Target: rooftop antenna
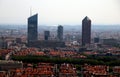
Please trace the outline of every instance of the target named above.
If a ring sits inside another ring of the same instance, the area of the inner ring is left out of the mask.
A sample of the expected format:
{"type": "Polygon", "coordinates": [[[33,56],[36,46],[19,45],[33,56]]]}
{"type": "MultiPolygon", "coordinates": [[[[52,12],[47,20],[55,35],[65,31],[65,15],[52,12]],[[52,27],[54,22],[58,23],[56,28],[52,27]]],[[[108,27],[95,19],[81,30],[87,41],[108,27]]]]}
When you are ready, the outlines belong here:
{"type": "Polygon", "coordinates": [[[30,16],[32,16],[32,7],[30,7],[30,16]]]}

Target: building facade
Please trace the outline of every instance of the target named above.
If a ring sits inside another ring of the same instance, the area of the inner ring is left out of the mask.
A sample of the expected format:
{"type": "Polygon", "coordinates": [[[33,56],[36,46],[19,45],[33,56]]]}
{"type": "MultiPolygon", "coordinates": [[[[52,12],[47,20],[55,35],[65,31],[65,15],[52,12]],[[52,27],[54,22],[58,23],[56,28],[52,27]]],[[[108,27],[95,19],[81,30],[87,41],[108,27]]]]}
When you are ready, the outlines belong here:
{"type": "Polygon", "coordinates": [[[86,16],[82,21],[82,46],[86,46],[84,45],[89,44],[91,43],[91,20],[86,16]]]}
{"type": "Polygon", "coordinates": [[[63,26],[59,25],[57,31],[57,37],[59,41],[63,41],[63,26]]]}
{"type": "Polygon", "coordinates": [[[37,31],[38,23],[38,14],[36,14],[28,18],[28,35],[27,40],[28,38],[28,44],[33,41],[37,41],[38,39],[38,29],[37,31]]]}

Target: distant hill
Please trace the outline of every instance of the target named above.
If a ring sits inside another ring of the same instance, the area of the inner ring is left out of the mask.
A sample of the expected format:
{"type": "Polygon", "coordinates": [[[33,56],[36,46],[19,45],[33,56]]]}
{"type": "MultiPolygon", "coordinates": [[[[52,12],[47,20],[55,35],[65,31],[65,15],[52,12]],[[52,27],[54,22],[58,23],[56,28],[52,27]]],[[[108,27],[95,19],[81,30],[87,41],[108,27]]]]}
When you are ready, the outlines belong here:
{"type": "MultiPolygon", "coordinates": [[[[120,31],[120,25],[92,25],[92,30],[97,31],[109,31],[107,30],[112,31],[120,31]]],[[[0,30],[9,29],[26,29],[27,31],[27,25],[0,25],[0,30]]],[[[82,27],[81,25],[63,25],[64,29],[64,31],[81,31],[82,27]]],[[[39,25],[38,28],[39,31],[49,30],[52,31],[57,30],[57,26],[49,26],[43,25],[39,25]]]]}

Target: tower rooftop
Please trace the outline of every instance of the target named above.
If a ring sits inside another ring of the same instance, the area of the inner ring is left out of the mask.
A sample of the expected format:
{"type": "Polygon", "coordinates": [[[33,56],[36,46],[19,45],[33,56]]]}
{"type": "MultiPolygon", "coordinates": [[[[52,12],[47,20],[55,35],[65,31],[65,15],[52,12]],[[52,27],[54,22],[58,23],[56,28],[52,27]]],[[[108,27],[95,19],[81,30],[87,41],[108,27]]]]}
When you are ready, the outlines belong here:
{"type": "Polygon", "coordinates": [[[34,14],[36,15],[31,16],[28,18],[30,21],[35,20],[33,21],[37,21],[38,14],[34,14]]]}
{"type": "Polygon", "coordinates": [[[87,21],[91,21],[89,17],[87,15],[83,20],[87,21]]]}

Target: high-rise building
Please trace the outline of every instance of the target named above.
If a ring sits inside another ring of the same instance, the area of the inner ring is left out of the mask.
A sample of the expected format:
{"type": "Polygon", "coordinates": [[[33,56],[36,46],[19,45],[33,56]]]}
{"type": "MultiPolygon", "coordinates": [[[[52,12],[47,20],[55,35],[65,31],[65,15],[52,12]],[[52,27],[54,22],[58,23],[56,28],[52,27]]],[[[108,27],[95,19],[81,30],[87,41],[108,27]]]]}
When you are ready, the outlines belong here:
{"type": "Polygon", "coordinates": [[[57,37],[59,41],[62,41],[63,39],[63,26],[59,25],[57,31],[57,37]]]}
{"type": "Polygon", "coordinates": [[[20,43],[18,44],[22,43],[22,39],[20,38],[16,38],[16,43],[20,43]]]}
{"type": "Polygon", "coordinates": [[[5,37],[0,37],[0,48],[5,49],[9,48],[8,47],[8,43],[5,39],[5,37]]]}
{"type": "Polygon", "coordinates": [[[86,46],[84,45],[89,44],[91,43],[91,20],[86,16],[82,21],[82,46],[86,46]]]}
{"type": "Polygon", "coordinates": [[[38,39],[38,29],[37,31],[38,23],[38,14],[36,14],[28,18],[28,38],[27,36],[28,42],[28,46],[30,42],[37,41],[38,39]]]}
{"type": "Polygon", "coordinates": [[[44,31],[44,38],[45,40],[49,40],[50,35],[50,31],[44,31]]]}
{"type": "Polygon", "coordinates": [[[95,37],[94,39],[94,43],[99,43],[99,39],[100,41],[99,37],[95,37]]]}

